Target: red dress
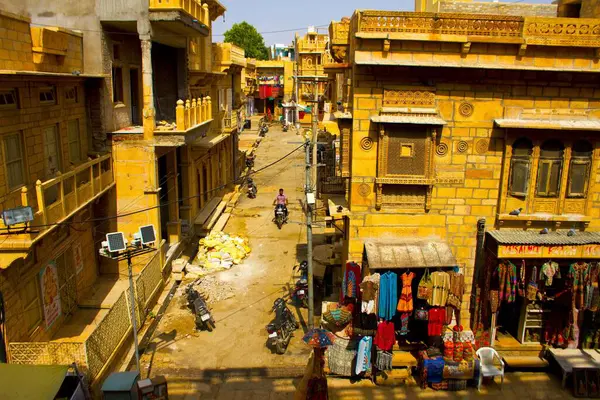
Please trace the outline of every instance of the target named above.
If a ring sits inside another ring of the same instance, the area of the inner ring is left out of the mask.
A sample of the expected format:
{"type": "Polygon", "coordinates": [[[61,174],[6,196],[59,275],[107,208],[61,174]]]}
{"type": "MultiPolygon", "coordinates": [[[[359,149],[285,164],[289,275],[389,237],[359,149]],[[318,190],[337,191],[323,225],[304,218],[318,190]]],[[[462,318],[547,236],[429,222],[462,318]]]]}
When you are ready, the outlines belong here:
{"type": "Polygon", "coordinates": [[[377,329],[377,333],[374,340],[374,344],[381,350],[387,351],[391,351],[396,340],[395,335],[394,324],[393,322],[383,321],[378,324],[377,329]]]}
{"type": "Polygon", "coordinates": [[[443,331],[443,327],[445,323],[446,315],[446,311],[444,307],[440,307],[436,308],[432,308],[429,310],[428,323],[428,336],[441,336],[443,331]]]}

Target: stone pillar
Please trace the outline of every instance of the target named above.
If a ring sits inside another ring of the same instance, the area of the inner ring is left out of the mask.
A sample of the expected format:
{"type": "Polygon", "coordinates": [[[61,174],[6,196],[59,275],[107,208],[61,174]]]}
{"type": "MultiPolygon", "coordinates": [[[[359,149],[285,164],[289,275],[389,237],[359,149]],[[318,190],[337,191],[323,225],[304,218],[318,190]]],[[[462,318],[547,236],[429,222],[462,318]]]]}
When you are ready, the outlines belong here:
{"type": "Polygon", "coordinates": [[[142,55],[142,71],[143,93],[143,122],[144,140],[153,140],[154,136],[155,122],[155,114],[152,77],[153,78],[151,49],[152,47],[151,36],[149,35],[140,35],[142,55]]]}

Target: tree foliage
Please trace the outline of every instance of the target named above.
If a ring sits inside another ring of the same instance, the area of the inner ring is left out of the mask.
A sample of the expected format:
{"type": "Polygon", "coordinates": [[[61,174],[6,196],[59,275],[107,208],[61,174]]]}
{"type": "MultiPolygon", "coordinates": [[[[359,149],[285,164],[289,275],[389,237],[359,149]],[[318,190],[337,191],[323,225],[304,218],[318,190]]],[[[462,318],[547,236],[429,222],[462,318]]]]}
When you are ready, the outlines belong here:
{"type": "Polygon", "coordinates": [[[255,58],[259,60],[268,60],[268,50],[265,45],[263,36],[257,31],[255,27],[245,21],[240,23],[236,23],[228,30],[224,33],[224,41],[228,43],[232,43],[244,49],[246,57],[255,58]]]}

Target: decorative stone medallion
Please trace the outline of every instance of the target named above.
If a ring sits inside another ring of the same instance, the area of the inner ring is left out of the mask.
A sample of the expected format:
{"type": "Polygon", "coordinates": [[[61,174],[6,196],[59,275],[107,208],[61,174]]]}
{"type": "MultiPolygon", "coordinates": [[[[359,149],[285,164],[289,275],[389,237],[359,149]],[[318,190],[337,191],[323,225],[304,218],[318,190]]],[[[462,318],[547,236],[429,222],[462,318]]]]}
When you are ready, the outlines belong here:
{"type": "Polygon", "coordinates": [[[475,146],[475,149],[478,154],[483,154],[487,152],[489,147],[489,141],[486,139],[482,139],[478,141],[475,146]]]}
{"type": "Polygon", "coordinates": [[[462,140],[457,142],[457,152],[460,153],[465,153],[468,149],[468,144],[466,141],[462,140]]]}
{"type": "Polygon", "coordinates": [[[358,191],[361,196],[366,197],[371,193],[371,189],[369,185],[365,183],[363,183],[359,185],[358,191]]]}
{"type": "Polygon", "coordinates": [[[474,106],[471,103],[467,102],[462,102],[459,107],[459,113],[464,117],[469,117],[473,114],[474,110],[474,106]]]}
{"type": "Polygon", "coordinates": [[[442,142],[438,144],[436,148],[436,154],[441,157],[446,156],[449,150],[448,144],[444,142],[442,142]]]}
{"type": "Polygon", "coordinates": [[[364,137],[366,138],[362,138],[360,142],[360,145],[363,150],[368,151],[371,149],[372,149],[374,143],[372,139],[369,137],[364,137]]]}

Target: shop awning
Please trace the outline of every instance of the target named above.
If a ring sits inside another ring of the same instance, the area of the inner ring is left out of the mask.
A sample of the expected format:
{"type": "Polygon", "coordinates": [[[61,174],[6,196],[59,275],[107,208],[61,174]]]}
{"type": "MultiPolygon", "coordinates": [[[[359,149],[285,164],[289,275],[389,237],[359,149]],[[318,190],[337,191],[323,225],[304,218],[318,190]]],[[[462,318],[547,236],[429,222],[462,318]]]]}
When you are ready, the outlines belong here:
{"type": "Polygon", "coordinates": [[[54,399],[57,395],[66,376],[69,366],[63,366],[22,365],[15,364],[0,364],[0,397],[5,400],[27,400],[54,399]]]}
{"type": "Polygon", "coordinates": [[[600,233],[594,232],[577,232],[572,236],[568,236],[566,231],[550,232],[546,234],[540,234],[538,230],[530,231],[498,230],[488,231],[487,234],[498,242],[498,244],[507,245],[573,245],[596,244],[600,244],[600,233]]]}
{"type": "Polygon", "coordinates": [[[495,125],[501,128],[515,128],[538,129],[567,130],[577,130],[600,131],[600,120],[575,120],[571,119],[559,120],[520,119],[494,119],[495,125]]]}
{"type": "Polygon", "coordinates": [[[456,261],[447,243],[439,238],[421,238],[417,239],[407,238],[400,238],[392,240],[376,239],[365,241],[365,249],[370,269],[388,269],[411,268],[440,267],[448,267],[457,266],[456,261]]]}

